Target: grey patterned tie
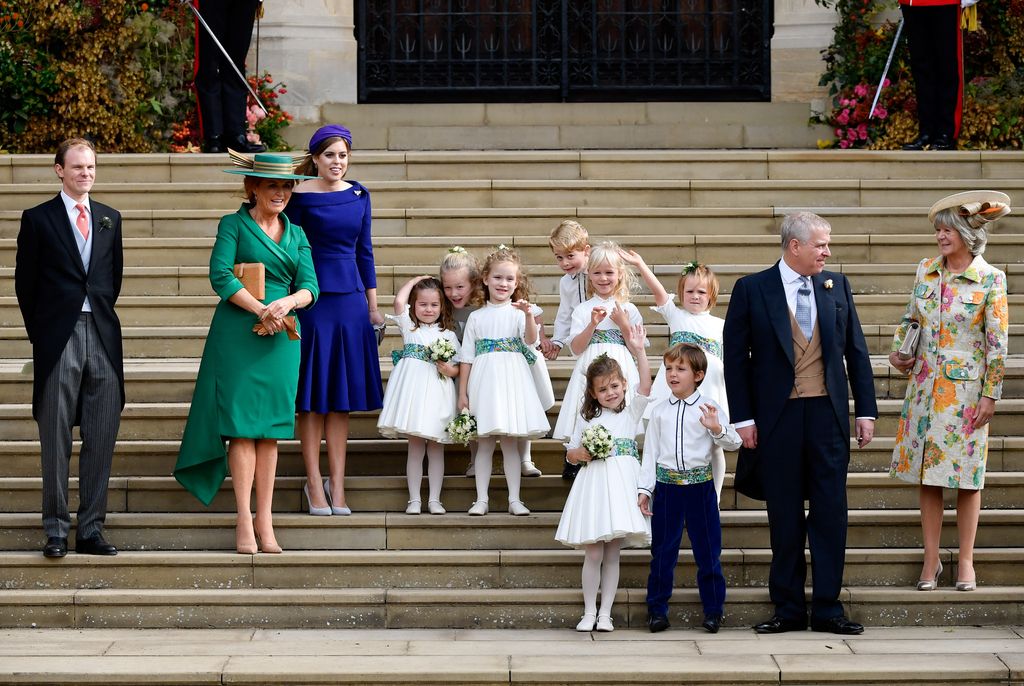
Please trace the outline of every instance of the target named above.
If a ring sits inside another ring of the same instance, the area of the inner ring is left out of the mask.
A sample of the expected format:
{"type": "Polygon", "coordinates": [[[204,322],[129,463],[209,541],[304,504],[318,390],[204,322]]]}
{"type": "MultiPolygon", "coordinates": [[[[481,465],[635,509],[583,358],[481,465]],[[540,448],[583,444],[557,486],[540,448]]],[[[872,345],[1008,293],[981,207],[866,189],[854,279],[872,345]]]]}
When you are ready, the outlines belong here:
{"type": "Polygon", "coordinates": [[[809,278],[805,276],[800,277],[801,287],[797,290],[796,311],[795,318],[801,330],[809,342],[812,336],[810,290],[809,278]]]}

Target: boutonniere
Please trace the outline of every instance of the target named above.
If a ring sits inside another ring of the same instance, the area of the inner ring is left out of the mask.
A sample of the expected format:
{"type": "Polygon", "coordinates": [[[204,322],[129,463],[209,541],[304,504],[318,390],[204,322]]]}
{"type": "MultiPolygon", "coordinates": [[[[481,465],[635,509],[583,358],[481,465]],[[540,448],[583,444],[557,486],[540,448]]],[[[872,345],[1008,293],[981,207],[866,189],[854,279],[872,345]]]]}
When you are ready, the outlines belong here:
{"type": "Polygon", "coordinates": [[[833,287],[833,280],[829,279],[825,281],[823,285],[826,290],[831,290],[833,287]]]}
{"type": "Polygon", "coordinates": [[[112,228],[112,219],[108,216],[102,216],[99,220],[99,226],[101,230],[106,230],[112,228]]]}

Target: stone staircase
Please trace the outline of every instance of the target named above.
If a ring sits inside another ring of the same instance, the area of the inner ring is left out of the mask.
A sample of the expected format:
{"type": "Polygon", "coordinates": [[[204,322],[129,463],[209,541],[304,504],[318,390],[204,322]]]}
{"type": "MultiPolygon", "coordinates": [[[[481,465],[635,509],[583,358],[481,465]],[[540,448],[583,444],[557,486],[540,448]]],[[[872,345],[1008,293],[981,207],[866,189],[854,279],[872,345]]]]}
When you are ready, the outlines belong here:
{"type": "MultiPolygon", "coordinates": [[[[546,476],[524,480],[524,498],[535,514],[522,519],[503,514],[504,478],[493,480],[495,514],[475,519],[463,514],[473,498],[473,481],[464,477],[466,450],[449,448],[443,498],[450,515],[405,516],[405,442],[377,437],[374,412],[353,414],[347,489],[355,515],[344,519],[305,516],[302,460],[295,441],[283,441],[275,499],[275,527],[287,554],[244,556],[233,553],[233,499],[227,485],[207,510],[170,478],[214,299],[205,267],[218,218],[240,203],[239,184],[225,180],[223,156],[102,155],[94,196],[124,211],[126,277],[118,310],[124,326],[128,399],[113,467],[107,532],[122,553],[113,559],[71,555],[57,563],[40,556],[38,437],[30,412],[31,378],[25,368],[30,352],[13,293],[13,266],[20,211],[56,193],[49,156],[0,156],[0,627],[131,628],[571,628],[579,618],[579,552],[561,548],[552,537],[568,487],[559,477],[563,449],[549,438],[534,443],[534,458],[546,476]]],[[[1020,624],[1024,614],[1024,324],[1016,323],[1024,300],[1024,217],[1016,213],[1002,220],[985,256],[1009,274],[1012,332],[1004,399],[997,405],[975,564],[981,586],[973,595],[952,592],[957,558],[953,511],[948,511],[943,540],[943,591],[915,593],[921,558],[916,491],[886,477],[905,380],[884,362],[893,329],[905,305],[917,260],[935,252],[925,208],[947,192],[989,186],[1024,199],[1024,154],[1008,152],[900,153],[793,151],[381,151],[356,152],[351,173],[373,192],[375,248],[382,307],[389,308],[395,290],[415,273],[433,273],[446,247],[458,242],[481,255],[500,241],[518,248],[528,266],[541,304],[553,315],[557,277],[546,243],[546,232],[564,217],[577,217],[598,241],[610,237],[642,252],[671,292],[679,263],[697,258],[716,267],[723,285],[716,314],[724,315],[734,280],[776,260],[778,219],[791,208],[816,209],[834,224],[832,268],[850,275],[872,355],[880,410],[878,437],[866,450],[853,450],[849,483],[850,525],[844,600],[853,618],[870,626],[1020,624]]],[[[723,562],[729,586],[726,626],[741,627],[767,615],[768,531],[763,504],[735,494],[730,473],[722,496],[723,562]]],[[[621,628],[642,626],[648,552],[625,551],[615,622],[621,628]]],[[[700,618],[692,556],[684,549],[671,613],[674,627],[693,626],[700,618]]],[[[643,294],[636,299],[649,325],[653,356],[667,344],[668,331],[643,294]]],[[[566,358],[550,365],[558,397],[572,366],[566,358]]],[[[399,343],[393,328],[381,349],[385,378],[391,369],[385,354],[399,343]]],[[[390,135],[412,136],[393,121],[390,135]]]]}

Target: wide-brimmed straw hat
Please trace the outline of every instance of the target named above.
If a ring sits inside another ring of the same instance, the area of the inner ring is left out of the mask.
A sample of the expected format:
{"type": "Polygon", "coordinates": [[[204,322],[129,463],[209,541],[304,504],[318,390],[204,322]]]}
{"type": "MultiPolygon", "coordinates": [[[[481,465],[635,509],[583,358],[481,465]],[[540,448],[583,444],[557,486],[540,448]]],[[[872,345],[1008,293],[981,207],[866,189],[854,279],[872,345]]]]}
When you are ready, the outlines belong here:
{"type": "Polygon", "coordinates": [[[228,152],[232,162],[238,169],[222,170],[226,173],[242,175],[252,177],[294,180],[314,179],[318,177],[295,174],[295,167],[302,161],[303,156],[296,157],[281,153],[257,153],[252,157],[237,152],[229,148],[228,152]]]}
{"type": "Polygon", "coordinates": [[[949,195],[936,202],[930,209],[928,214],[929,222],[934,223],[936,215],[942,210],[956,208],[958,212],[974,229],[1003,217],[1011,212],[1009,196],[1001,192],[989,190],[974,190],[949,195]]]}

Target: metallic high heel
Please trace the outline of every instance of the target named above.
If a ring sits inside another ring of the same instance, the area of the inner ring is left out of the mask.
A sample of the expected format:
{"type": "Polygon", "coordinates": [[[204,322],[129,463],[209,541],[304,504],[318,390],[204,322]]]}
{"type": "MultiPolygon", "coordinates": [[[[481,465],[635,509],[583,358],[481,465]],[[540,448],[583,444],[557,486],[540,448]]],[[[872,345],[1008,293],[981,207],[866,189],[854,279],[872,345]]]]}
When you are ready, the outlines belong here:
{"type": "Polygon", "coordinates": [[[312,505],[310,497],[309,486],[309,481],[307,480],[303,487],[303,491],[307,501],[309,514],[315,516],[330,516],[332,513],[332,509],[330,505],[330,501],[328,496],[328,505],[325,507],[316,507],[312,505]]]}
{"type": "Polygon", "coordinates": [[[939,578],[943,570],[943,566],[940,560],[933,580],[919,580],[916,587],[918,591],[932,591],[936,589],[938,585],[939,578]]]}

